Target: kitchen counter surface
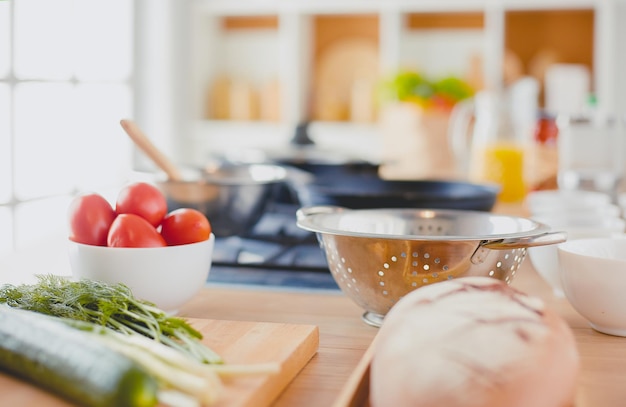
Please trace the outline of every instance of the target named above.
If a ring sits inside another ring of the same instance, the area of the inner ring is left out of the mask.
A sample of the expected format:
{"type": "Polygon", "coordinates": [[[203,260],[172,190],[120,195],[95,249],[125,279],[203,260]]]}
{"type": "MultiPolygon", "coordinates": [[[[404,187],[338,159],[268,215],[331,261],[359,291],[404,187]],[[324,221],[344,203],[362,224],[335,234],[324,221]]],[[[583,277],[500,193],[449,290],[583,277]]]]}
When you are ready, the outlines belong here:
{"type": "MultiPolygon", "coordinates": [[[[377,333],[377,329],[365,324],[361,319],[362,310],[337,290],[323,290],[256,286],[209,282],[193,299],[180,310],[180,315],[184,317],[275,322],[318,325],[320,335],[319,351],[276,401],[274,405],[278,407],[332,406],[359,361],[377,333]]],[[[570,305],[566,299],[554,297],[550,288],[536,272],[528,258],[523,263],[512,284],[516,288],[543,299],[567,320],[574,332],[582,360],[582,368],[575,407],[604,407],[623,406],[626,396],[626,339],[594,332],[586,322],[570,305]]],[[[0,259],[0,278],[3,282],[32,281],[32,272],[48,272],[56,274],[70,274],[64,239],[40,245],[36,256],[32,256],[35,247],[7,259],[0,259]]],[[[0,378],[0,389],[15,389],[17,384],[11,378],[0,378]]],[[[519,211],[509,208],[500,209],[496,211],[508,213],[519,211]]],[[[53,405],[66,406],[65,402],[53,405]]]]}
{"type": "MultiPolygon", "coordinates": [[[[309,293],[235,288],[216,286],[208,286],[181,310],[181,314],[190,317],[314,324],[320,328],[320,342],[319,351],[276,402],[274,406],[332,406],[353,370],[378,331],[361,321],[361,310],[339,292],[309,293]]],[[[575,407],[615,407],[624,405],[626,398],[626,389],[623,385],[626,381],[626,338],[605,335],[592,330],[584,319],[571,307],[566,299],[553,296],[552,291],[532,267],[530,261],[526,258],[512,285],[525,292],[542,298],[562,315],[573,329],[582,361],[582,369],[575,407]]]]}

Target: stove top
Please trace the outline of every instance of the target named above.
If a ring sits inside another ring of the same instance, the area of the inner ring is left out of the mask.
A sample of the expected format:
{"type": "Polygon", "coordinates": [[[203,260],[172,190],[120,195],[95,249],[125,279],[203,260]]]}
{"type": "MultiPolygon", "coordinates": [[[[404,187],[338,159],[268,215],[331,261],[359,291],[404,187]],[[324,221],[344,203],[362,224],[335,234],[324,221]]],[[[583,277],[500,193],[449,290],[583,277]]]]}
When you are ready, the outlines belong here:
{"type": "Polygon", "coordinates": [[[213,265],[206,283],[212,284],[241,287],[268,288],[274,290],[278,289],[304,291],[325,291],[338,292],[339,288],[330,273],[323,273],[300,270],[286,270],[269,268],[253,267],[245,267],[213,265]]]}
{"type": "Polygon", "coordinates": [[[208,279],[209,283],[263,286],[309,289],[324,289],[337,290],[338,288],[331,275],[324,255],[314,234],[296,226],[296,212],[299,206],[293,203],[275,203],[261,219],[250,233],[244,236],[233,236],[216,238],[211,271],[208,279]]]}

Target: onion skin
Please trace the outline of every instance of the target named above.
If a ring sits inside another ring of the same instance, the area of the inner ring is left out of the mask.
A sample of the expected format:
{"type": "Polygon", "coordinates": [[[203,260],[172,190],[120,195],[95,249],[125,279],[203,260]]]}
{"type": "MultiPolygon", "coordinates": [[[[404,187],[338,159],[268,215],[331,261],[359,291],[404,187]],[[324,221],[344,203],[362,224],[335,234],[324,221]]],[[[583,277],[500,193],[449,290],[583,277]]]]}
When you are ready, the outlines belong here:
{"type": "Polygon", "coordinates": [[[564,407],[573,405],[580,366],[580,360],[573,333],[561,316],[546,306],[541,300],[514,289],[502,282],[488,277],[465,277],[422,287],[406,295],[387,314],[376,340],[370,375],[370,400],[373,407],[395,406],[432,407],[564,407]]]}

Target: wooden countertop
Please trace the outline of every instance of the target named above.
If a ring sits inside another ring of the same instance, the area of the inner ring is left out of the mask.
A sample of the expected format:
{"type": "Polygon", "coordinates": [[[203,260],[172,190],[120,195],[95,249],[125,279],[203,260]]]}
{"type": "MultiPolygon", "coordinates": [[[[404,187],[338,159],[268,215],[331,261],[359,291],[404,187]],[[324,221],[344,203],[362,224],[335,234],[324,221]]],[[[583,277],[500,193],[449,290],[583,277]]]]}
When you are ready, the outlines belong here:
{"type": "MultiPolygon", "coordinates": [[[[325,292],[315,293],[279,290],[207,286],[194,299],[181,309],[181,316],[200,318],[276,322],[318,325],[320,340],[318,352],[275,402],[274,407],[307,407],[332,406],[378,330],[361,321],[361,309],[340,293],[325,292]]],[[[512,285],[528,293],[542,298],[562,315],[573,329],[581,356],[582,368],[575,407],[622,407],[626,398],[626,338],[610,336],[593,331],[582,317],[571,307],[566,299],[554,297],[550,289],[532,268],[530,261],[526,258],[512,285]]],[[[20,392],[17,381],[5,377],[0,380],[0,387],[10,392],[15,390],[15,405],[24,405],[24,391],[20,392]]],[[[69,406],[64,402],[51,398],[50,406],[69,406]]],[[[32,392],[41,391],[31,388],[32,392]]]]}
{"type": "MultiPolygon", "coordinates": [[[[273,405],[277,407],[332,406],[350,375],[378,331],[361,321],[362,310],[339,292],[314,292],[288,291],[281,289],[257,289],[244,286],[230,286],[208,285],[180,311],[181,316],[200,318],[277,322],[318,325],[320,334],[319,351],[273,405]]],[[[541,298],[563,316],[572,328],[576,338],[582,361],[582,369],[575,407],[603,407],[624,406],[626,397],[626,338],[605,335],[592,330],[584,319],[571,307],[566,299],[554,297],[550,288],[534,270],[530,261],[527,257],[512,284],[516,288],[541,298]]],[[[13,282],[26,282],[34,280],[27,273],[35,270],[67,275],[69,271],[63,239],[53,244],[38,245],[37,256],[32,256],[34,248],[11,258],[0,262],[0,280],[13,282]]],[[[494,211],[500,213],[521,213],[519,207],[500,207],[494,211]]]]}
{"type": "MultiPolygon", "coordinates": [[[[309,293],[227,289],[216,287],[208,287],[181,310],[182,315],[190,317],[272,321],[277,322],[312,324],[320,327],[320,345],[318,353],[275,403],[276,407],[309,406],[331,406],[336,400],[342,388],[376,334],[378,330],[361,321],[362,310],[340,293],[309,293]]],[[[574,310],[566,299],[554,297],[551,287],[535,271],[527,256],[511,286],[542,299],[564,317],[574,332],[581,358],[582,367],[575,407],[611,407],[624,405],[626,397],[626,339],[595,332],[582,317],[574,310]]],[[[526,216],[525,207],[515,204],[499,205],[494,209],[495,213],[526,216]]]]}
{"type": "MultiPolygon", "coordinates": [[[[311,293],[207,287],[181,310],[181,315],[191,317],[312,324],[320,327],[320,345],[318,353],[296,378],[276,402],[274,406],[331,406],[338,396],[347,379],[378,331],[361,321],[361,309],[340,293],[311,293]]],[[[511,286],[543,299],[563,316],[571,326],[575,335],[582,361],[582,373],[579,380],[576,407],[600,407],[623,406],[626,395],[626,339],[602,334],[591,329],[583,318],[571,307],[566,299],[554,297],[551,290],[526,259],[511,286]]]]}

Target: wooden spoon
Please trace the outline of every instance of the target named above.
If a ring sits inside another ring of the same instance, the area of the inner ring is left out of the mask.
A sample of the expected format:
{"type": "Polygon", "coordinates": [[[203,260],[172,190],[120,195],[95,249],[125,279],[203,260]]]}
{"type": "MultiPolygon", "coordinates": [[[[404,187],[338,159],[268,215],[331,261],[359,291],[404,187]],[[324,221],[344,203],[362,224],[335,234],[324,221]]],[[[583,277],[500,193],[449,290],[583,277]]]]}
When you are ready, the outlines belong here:
{"type": "Polygon", "coordinates": [[[170,159],[157,148],[136,124],[132,120],[124,119],[120,121],[122,127],[135,144],[139,148],[161,169],[165,172],[169,179],[175,181],[181,181],[183,178],[179,169],[170,159]]]}

